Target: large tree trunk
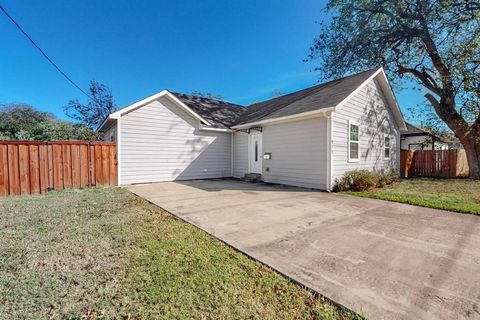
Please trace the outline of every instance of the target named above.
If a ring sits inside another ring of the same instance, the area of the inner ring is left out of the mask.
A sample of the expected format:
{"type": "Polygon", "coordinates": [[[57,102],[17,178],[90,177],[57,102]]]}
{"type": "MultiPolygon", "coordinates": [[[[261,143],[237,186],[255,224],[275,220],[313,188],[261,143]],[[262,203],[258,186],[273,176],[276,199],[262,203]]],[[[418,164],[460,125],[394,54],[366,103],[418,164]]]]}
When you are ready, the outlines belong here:
{"type": "Polygon", "coordinates": [[[473,179],[480,179],[480,138],[472,137],[459,138],[459,139],[465,149],[468,162],[469,166],[469,177],[473,179]]]}
{"type": "Polygon", "coordinates": [[[428,93],[425,96],[434,108],[437,114],[448,126],[453,132],[463,146],[466,152],[467,159],[469,166],[469,177],[473,179],[480,179],[480,117],[471,125],[457,112],[456,108],[454,96],[451,89],[447,94],[443,95],[439,101],[432,95],[428,93]]]}

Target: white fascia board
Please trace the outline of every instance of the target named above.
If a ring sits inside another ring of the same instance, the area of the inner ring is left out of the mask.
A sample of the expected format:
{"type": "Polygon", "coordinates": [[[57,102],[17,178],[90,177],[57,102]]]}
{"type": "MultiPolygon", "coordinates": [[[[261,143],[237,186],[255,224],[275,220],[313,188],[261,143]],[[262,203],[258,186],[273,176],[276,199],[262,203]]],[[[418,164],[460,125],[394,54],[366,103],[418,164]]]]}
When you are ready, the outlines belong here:
{"type": "Polygon", "coordinates": [[[110,117],[110,114],[102,123],[95,131],[96,132],[100,132],[103,128],[108,122],[108,121],[114,119],[110,117]]]}
{"type": "Polygon", "coordinates": [[[331,107],[305,112],[293,115],[263,120],[234,126],[230,127],[233,129],[241,129],[259,125],[274,124],[280,122],[293,121],[298,120],[302,120],[305,118],[314,117],[323,115],[327,115],[330,112],[336,108],[331,107]]]}
{"type": "Polygon", "coordinates": [[[195,118],[209,126],[212,126],[209,122],[199,115],[192,110],[186,105],[171,93],[167,90],[163,90],[163,91],[148,97],[133,104],[129,106],[119,110],[109,115],[109,119],[118,119],[122,116],[134,110],[143,106],[160,98],[164,97],[168,98],[195,118]]]}
{"type": "Polygon", "coordinates": [[[390,103],[393,107],[392,110],[397,117],[397,121],[399,125],[400,131],[404,131],[408,129],[407,128],[405,120],[402,113],[396,97],[391,87],[387,77],[382,67],[382,78],[388,90],[384,90],[384,92],[387,96],[388,99],[391,100],[390,103]]]}
{"type": "Polygon", "coordinates": [[[199,130],[209,131],[224,132],[231,133],[235,132],[235,130],[223,128],[208,127],[203,125],[200,122],[199,125],[199,130]]]}

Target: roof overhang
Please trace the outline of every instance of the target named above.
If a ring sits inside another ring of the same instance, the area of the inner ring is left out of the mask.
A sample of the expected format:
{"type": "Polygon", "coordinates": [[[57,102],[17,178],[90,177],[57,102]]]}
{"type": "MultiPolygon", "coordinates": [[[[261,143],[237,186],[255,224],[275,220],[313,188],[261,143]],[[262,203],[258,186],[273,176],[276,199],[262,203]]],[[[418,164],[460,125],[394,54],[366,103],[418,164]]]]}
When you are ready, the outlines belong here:
{"type": "Polygon", "coordinates": [[[161,98],[167,98],[174,103],[191,115],[193,117],[202,123],[213,129],[212,125],[206,120],[191,109],[171,93],[167,89],[141,100],[134,103],[111,114],[105,120],[99,127],[96,131],[102,131],[111,119],[119,119],[126,114],[135,110],[152,102],[161,98]]]}
{"type": "Polygon", "coordinates": [[[398,103],[389,83],[383,68],[381,67],[367,79],[363,83],[350,93],[347,97],[334,107],[324,108],[289,116],[275,118],[263,120],[232,126],[232,129],[242,129],[254,126],[270,124],[275,124],[285,122],[302,120],[308,118],[325,115],[331,112],[341,108],[371,81],[375,78],[379,79],[379,83],[393,114],[398,126],[401,131],[406,130],[406,124],[398,103]]]}
{"type": "Polygon", "coordinates": [[[302,120],[312,118],[320,117],[329,115],[335,108],[324,108],[321,109],[305,112],[293,115],[287,116],[268,119],[232,126],[232,129],[243,129],[248,128],[253,126],[270,125],[277,124],[294,121],[302,120]]]}

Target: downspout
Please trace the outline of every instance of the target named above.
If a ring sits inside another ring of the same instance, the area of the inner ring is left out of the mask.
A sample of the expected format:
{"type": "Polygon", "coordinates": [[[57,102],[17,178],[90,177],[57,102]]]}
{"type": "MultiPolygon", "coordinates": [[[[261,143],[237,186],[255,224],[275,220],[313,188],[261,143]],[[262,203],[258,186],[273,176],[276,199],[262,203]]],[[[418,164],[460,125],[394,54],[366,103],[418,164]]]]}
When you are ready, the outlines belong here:
{"type": "Polygon", "coordinates": [[[122,167],[121,158],[121,118],[120,116],[117,120],[117,183],[119,186],[122,185],[121,176],[122,167]]]}
{"type": "Polygon", "coordinates": [[[326,138],[327,145],[326,151],[327,149],[326,156],[326,188],[329,193],[332,189],[332,176],[331,178],[332,170],[332,158],[331,154],[332,150],[332,113],[327,113],[326,138]]]}
{"type": "Polygon", "coordinates": [[[234,133],[231,133],[231,177],[233,177],[234,169],[234,138],[234,133]]]}

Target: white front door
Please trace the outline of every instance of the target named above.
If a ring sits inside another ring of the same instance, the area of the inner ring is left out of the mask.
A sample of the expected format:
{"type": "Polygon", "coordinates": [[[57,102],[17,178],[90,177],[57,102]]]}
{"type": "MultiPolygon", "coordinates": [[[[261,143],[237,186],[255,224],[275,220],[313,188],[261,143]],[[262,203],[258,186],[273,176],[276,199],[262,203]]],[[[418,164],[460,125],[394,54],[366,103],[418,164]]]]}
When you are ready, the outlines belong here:
{"type": "Polygon", "coordinates": [[[249,135],[249,161],[250,173],[255,173],[262,174],[262,133],[260,132],[252,131],[249,135]]]}

